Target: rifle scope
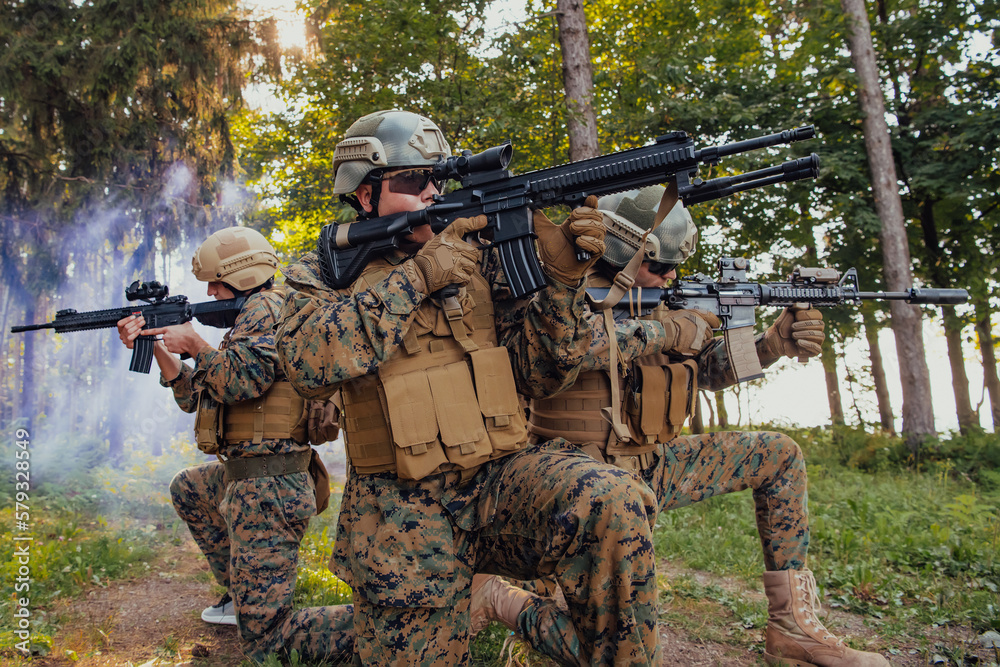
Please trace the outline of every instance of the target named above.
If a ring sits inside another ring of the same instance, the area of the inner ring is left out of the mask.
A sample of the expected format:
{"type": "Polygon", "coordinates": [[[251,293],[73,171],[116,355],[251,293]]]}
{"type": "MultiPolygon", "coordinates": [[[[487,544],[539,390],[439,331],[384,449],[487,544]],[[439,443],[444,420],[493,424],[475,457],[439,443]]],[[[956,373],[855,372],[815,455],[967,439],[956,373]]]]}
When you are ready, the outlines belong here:
{"type": "Polygon", "coordinates": [[[461,155],[446,158],[434,165],[433,170],[434,177],[442,181],[451,179],[460,180],[471,173],[480,173],[505,169],[511,160],[513,151],[511,143],[508,142],[485,150],[479,153],[475,154],[467,150],[462,151],[461,155]]]}
{"type": "Polygon", "coordinates": [[[156,281],[141,282],[137,280],[128,285],[125,290],[125,296],[128,301],[145,300],[145,301],[160,300],[165,298],[169,292],[169,287],[156,281]]]}

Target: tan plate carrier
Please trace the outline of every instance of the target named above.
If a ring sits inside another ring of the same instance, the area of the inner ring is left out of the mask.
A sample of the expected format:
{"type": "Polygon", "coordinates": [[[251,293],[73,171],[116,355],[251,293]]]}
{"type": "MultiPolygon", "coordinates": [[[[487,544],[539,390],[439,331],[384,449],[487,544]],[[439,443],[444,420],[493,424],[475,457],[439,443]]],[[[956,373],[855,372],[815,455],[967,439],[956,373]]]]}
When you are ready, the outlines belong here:
{"type": "MultiPolygon", "coordinates": [[[[498,346],[490,288],[483,276],[474,273],[472,281],[455,296],[437,302],[429,298],[420,305],[401,349],[380,366],[378,373],[351,380],[342,386],[343,413],[342,420],[348,459],[360,475],[394,471],[400,479],[418,480],[437,472],[460,471],[464,480],[471,477],[484,462],[508,455],[525,447],[527,436],[526,422],[518,400],[509,355],[506,348],[498,346]]],[[[391,268],[383,259],[373,263],[352,288],[356,292],[368,289],[382,280],[391,268]]]]}

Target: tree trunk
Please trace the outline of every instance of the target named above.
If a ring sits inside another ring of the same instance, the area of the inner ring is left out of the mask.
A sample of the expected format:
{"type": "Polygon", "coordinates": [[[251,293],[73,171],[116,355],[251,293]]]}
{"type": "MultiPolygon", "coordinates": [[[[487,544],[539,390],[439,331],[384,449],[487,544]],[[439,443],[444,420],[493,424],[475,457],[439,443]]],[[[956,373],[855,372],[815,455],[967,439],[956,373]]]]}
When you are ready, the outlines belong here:
{"type": "MultiPolygon", "coordinates": [[[[24,334],[23,353],[21,364],[21,385],[20,398],[16,417],[24,421],[26,429],[31,432],[36,415],[35,392],[35,344],[36,334],[28,333],[24,334]]],[[[24,312],[24,322],[33,324],[36,320],[36,304],[29,299],[24,312]]]]}
{"type": "Polygon", "coordinates": [[[997,364],[991,327],[991,314],[987,304],[976,304],[976,318],[975,327],[977,332],[979,344],[983,359],[984,381],[990,397],[990,407],[994,433],[1000,433],[1000,378],[998,378],[997,364]]]}
{"type": "Polygon", "coordinates": [[[871,304],[866,304],[862,309],[862,313],[866,338],[869,346],[869,356],[880,420],[882,430],[891,434],[895,433],[891,401],[878,339],[878,330],[872,312],[871,304]]]}
{"type": "Polygon", "coordinates": [[[691,416],[690,421],[690,426],[692,434],[702,434],[705,432],[703,420],[703,409],[700,395],[696,395],[695,400],[695,407],[694,412],[691,416]]]}
{"type": "Polygon", "coordinates": [[[571,162],[599,155],[599,149],[595,115],[592,104],[593,94],[593,76],[586,17],[581,0],[557,0],[557,19],[562,60],[563,81],[567,108],[567,124],[571,162]]]}
{"type": "MultiPolygon", "coordinates": [[[[882,91],[880,85],[868,18],[864,0],[840,0],[848,21],[848,42],[859,81],[859,102],[861,107],[863,129],[876,207],[882,226],[880,236],[887,287],[892,291],[903,291],[912,285],[911,264],[897,177],[891,149],[882,91]]],[[[903,392],[903,435],[911,451],[915,453],[927,436],[935,435],[929,375],[925,357],[920,309],[901,301],[893,301],[890,306],[903,392]]]]}
{"type": "Polygon", "coordinates": [[[724,392],[722,391],[715,392],[716,408],[718,415],[718,426],[723,429],[729,427],[728,418],[728,414],[726,410],[724,399],[724,392]]]}
{"type": "Polygon", "coordinates": [[[845,420],[836,365],[836,354],[831,341],[827,339],[822,346],[821,361],[824,369],[824,373],[827,389],[828,401],[831,417],[831,422],[835,425],[845,425],[845,420]]]}
{"type": "Polygon", "coordinates": [[[943,306],[941,309],[943,317],[948,355],[952,376],[952,383],[955,400],[960,433],[965,435],[980,428],[978,411],[974,410],[971,401],[968,378],[965,367],[965,361],[962,346],[962,321],[955,315],[953,307],[943,306]]]}

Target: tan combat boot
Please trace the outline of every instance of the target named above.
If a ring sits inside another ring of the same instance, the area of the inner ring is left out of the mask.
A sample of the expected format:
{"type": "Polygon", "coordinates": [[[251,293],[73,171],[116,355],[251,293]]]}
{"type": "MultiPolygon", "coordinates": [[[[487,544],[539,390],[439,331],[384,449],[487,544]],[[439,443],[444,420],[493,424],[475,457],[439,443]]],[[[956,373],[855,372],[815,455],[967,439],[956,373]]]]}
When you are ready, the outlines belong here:
{"type": "Polygon", "coordinates": [[[516,623],[517,618],[531,597],[530,593],[509,584],[497,576],[477,574],[473,578],[471,587],[472,595],[470,614],[471,618],[470,637],[474,637],[491,622],[498,621],[512,631],[517,631],[516,623]]]}
{"type": "Polygon", "coordinates": [[[889,667],[890,663],[882,656],[876,653],[858,651],[845,646],[843,642],[828,631],[817,618],[816,613],[820,608],[815,580],[810,570],[765,571],[763,579],[768,605],[769,618],[766,632],[765,659],[768,664],[796,667],[889,667]]]}

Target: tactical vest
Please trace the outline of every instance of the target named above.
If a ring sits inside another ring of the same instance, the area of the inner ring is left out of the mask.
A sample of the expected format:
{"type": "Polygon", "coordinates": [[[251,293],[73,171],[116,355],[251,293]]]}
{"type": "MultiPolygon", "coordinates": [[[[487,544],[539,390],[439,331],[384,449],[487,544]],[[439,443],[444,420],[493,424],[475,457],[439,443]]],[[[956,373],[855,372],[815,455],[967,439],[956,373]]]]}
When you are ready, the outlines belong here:
{"type": "MultiPolygon", "coordinates": [[[[529,411],[529,431],[538,440],[563,437],[584,448],[596,446],[608,462],[633,470],[645,468],[651,463],[651,454],[658,444],[669,440],[680,432],[688,416],[693,413],[697,392],[697,363],[692,359],[679,363],[673,362],[665,355],[657,353],[642,357],[629,364],[624,376],[606,371],[590,371],[581,373],[573,386],[551,398],[531,400],[529,411]],[[627,438],[621,439],[613,432],[611,420],[612,392],[611,382],[618,382],[621,400],[619,416],[628,430],[627,438]]],[[[603,286],[601,276],[594,274],[588,278],[593,286],[603,286]]],[[[656,312],[641,319],[659,320],[656,312]]],[[[613,344],[617,341],[614,332],[610,332],[610,339],[613,344]]]]}
{"type": "MultiPolygon", "coordinates": [[[[208,454],[217,454],[221,444],[248,441],[258,444],[264,440],[290,439],[302,443],[307,442],[307,430],[308,412],[306,403],[294,390],[290,382],[279,376],[262,396],[230,405],[219,404],[206,390],[201,390],[195,422],[196,443],[200,450],[208,454]]],[[[218,349],[224,350],[228,345],[230,330],[224,337],[218,349]]],[[[271,306],[270,300],[266,302],[277,322],[277,314],[271,306]]]]}
{"type": "MultiPolygon", "coordinates": [[[[342,426],[348,459],[360,475],[394,471],[400,479],[418,480],[438,472],[459,471],[466,480],[486,461],[509,455],[525,446],[527,437],[526,422],[518,400],[508,351],[497,342],[490,286],[482,276],[475,272],[470,283],[455,296],[438,302],[427,297],[419,307],[399,349],[376,372],[342,384],[342,426]]],[[[380,282],[393,267],[381,259],[371,263],[351,288],[355,294],[380,282]]]]}

